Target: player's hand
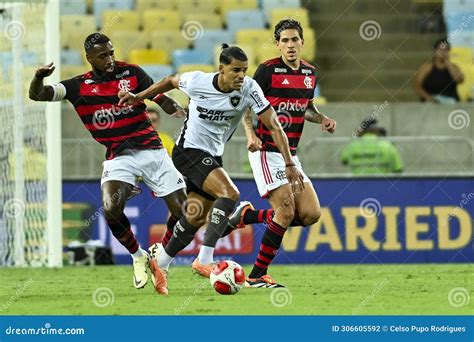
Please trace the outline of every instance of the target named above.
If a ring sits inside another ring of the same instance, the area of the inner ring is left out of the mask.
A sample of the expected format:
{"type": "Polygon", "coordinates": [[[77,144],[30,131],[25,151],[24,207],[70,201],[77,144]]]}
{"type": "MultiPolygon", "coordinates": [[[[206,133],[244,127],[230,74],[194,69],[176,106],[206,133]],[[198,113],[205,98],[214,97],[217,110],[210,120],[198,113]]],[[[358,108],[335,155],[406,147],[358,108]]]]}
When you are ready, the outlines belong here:
{"type": "Polygon", "coordinates": [[[52,61],[51,63],[48,64],[39,68],[35,71],[35,77],[41,79],[42,79],[49,76],[54,72],[55,68],[55,67],[52,61]]]}
{"type": "Polygon", "coordinates": [[[299,193],[303,191],[305,187],[304,183],[304,179],[303,176],[296,167],[297,166],[287,166],[285,169],[286,177],[292,188],[293,193],[299,193]]]}
{"type": "Polygon", "coordinates": [[[255,152],[262,149],[262,142],[256,135],[252,135],[249,139],[248,137],[247,145],[247,149],[251,152],[255,152]]]}
{"type": "Polygon", "coordinates": [[[337,124],[335,120],[326,117],[326,118],[323,119],[321,123],[321,130],[323,131],[327,131],[330,133],[334,133],[336,129],[337,124]]]}
{"type": "Polygon", "coordinates": [[[121,91],[118,93],[119,101],[118,105],[133,105],[138,102],[140,101],[137,96],[137,95],[130,92],[121,91]]]}

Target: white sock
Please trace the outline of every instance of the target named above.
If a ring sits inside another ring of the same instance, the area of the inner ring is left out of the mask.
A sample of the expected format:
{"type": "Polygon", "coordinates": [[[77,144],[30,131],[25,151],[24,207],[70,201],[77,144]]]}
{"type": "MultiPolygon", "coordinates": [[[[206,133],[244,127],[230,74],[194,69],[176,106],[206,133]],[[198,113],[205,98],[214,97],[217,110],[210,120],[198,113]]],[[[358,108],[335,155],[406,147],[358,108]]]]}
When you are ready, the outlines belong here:
{"type": "Polygon", "coordinates": [[[132,257],[135,258],[139,258],[145,255],[146,253],[147,255],[146,251],[145,251],[140,247],[139,247],[136,252],[132,254],[132,257]]]}
{"type": "Polygon", "coordinates": [[[198,259],[200,263],[204,265],[211,264],[213,261],[213,257],[214,247],[211,247],[202,245],[199,252],[198,259]]]}
{"type": "Polygon", "coordinates": [[[163,248],[160,252],[157,258],[157,262],[158,266],[164,270],[168,270],[171,263],[174,258],[170,256],[166,253],[165,249],[163,248]]]}

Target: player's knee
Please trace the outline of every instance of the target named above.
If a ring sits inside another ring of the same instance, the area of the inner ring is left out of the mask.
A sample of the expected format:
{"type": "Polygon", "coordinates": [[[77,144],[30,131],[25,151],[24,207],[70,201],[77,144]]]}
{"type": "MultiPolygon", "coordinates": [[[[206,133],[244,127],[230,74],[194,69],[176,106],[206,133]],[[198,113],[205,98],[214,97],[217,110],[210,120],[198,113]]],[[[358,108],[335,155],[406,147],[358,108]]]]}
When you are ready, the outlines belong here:
{"type": "Polygon", "coordinates": [[[240,193],[236,188],[232,187],[226,187],[222,189],[218,195],[218,197],[222,197],[231,199],[236,202],[239,201],[240,197],[240,193]]]}
{"type": "Polygon", "coordinates": [[[278,220],[282,226],[287,227],[290,225],[294,218],[294,208],[293,208],[290,206],[283,208],[275,214],[278,215],[278,220]]]}
{"type": "Polygon", "coordinates": [[[304,226],[310,226],[318,222],[321,216],[321,212],[319,209],[311,212],[302,217],[302,222],[304,226]]]}
{"type": "Polygon", "coordinates": [[[123,207],[122,203],[118,200],[110,199],[104,199],[103,204],[104,216],[107,221],[111,221],[118,220],[122,217],[123,207]]]}

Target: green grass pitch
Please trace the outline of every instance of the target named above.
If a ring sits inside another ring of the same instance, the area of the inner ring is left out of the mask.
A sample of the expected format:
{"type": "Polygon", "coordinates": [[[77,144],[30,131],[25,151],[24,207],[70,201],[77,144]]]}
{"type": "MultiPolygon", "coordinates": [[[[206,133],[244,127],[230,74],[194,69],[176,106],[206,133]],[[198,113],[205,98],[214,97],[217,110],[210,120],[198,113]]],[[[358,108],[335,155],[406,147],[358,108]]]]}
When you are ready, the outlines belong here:
{"type": "Polygon", "coordinates": [[[169,279],[169,297],[156,295],[150,280],[145,289],[137,290],[132,285],[132,266],[66,267],[61,269],[9,268],[0,268],[0,315],[32,314],[37,315],[222,315],[428,315],[474,315],[473,294],[473,264],[433,264],[429,265],[313,265],[271,266],[271,274],[287,286],[287,290],[253,289],[242,289],[238,294],[231,296],[219,295],[212,289],[208,280],[192,274],[189,267],[172,267],[169,279]],[[460,287],[464,298],[449,298],[451,292],[460,287]]]}

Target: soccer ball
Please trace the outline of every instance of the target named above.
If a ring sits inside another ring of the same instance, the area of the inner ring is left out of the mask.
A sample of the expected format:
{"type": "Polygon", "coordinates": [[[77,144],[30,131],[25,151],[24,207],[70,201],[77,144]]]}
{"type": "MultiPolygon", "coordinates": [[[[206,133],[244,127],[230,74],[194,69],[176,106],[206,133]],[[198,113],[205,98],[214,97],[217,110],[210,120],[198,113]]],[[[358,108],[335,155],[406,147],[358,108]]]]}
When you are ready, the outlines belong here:
{"type": "Polygon", "coordinates": [[[218,293],[223,294],[235,294],[240,291],[244,284],[245,280],[245,275],[243,270],[241,266],[237,263],[229,260],[221,261],[216,265],[215,265],[210,275],[210,283],[218,293]]]}

